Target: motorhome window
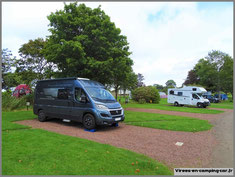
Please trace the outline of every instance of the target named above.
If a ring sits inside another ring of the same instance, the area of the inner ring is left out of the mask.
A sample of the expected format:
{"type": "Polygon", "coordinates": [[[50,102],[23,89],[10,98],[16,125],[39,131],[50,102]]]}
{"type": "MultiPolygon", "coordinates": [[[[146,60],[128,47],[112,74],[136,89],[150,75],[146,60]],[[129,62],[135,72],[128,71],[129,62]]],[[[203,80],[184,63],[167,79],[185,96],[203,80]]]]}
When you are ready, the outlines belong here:
{"type": "Polygon", "coordinates": [[[183,92],[178,92],[178,96],[182,96],[183,94],[183,92]]]}
{"type": "Polygon", "coordinates": [[[197,91],[197,88],[192,88],[193,91],[197,91]]]}
{"type": "Polygon", "coordinates": [[[171,89],[169,93],[172,95],[174,95],[174,91],[172,90],[171,89]]]}
{"type": "Polygon", "coordinates": [[[44,95],[45,97],[49,97],[52,98],[50,97],[56,98],[58,94],[58,88],[44,88],[42,93],[41,91],[40,94],[44,95]]]}
{"type": "Polygon", "coordinates": [[[68,89],[58,89],[58,99],[68,99],[69,91],[68,89]]]}
{"type": "Polygon", "coordinates": [[[196,94],[192,94],[192,97],[195,99],[199,99],[199,98],[196,94]]]}
{"type": "Polygon", "coordinates": [[[81,97],[82,95],[86,96],[86,95],[83,89],[79,88],[75,88],[75,99],[80,102],[81,102],[81,97]]]}

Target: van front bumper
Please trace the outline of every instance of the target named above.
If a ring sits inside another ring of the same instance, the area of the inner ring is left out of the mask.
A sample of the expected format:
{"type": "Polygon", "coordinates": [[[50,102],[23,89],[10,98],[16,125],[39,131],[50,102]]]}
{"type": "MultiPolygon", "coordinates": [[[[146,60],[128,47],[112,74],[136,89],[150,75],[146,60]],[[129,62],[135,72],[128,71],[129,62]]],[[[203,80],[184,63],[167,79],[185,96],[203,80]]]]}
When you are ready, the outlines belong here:
{"type": "Polygon", "coordinates": [[[111,115],[111,112],[114,110],[100,111],[101,110],[96,111],[96,124],[99,125],[111,125],[115,123],[117,123],[123,121],[124,121],[125,117],[123,108],[121,111],[121,114],[115,115],[111,115]]]}

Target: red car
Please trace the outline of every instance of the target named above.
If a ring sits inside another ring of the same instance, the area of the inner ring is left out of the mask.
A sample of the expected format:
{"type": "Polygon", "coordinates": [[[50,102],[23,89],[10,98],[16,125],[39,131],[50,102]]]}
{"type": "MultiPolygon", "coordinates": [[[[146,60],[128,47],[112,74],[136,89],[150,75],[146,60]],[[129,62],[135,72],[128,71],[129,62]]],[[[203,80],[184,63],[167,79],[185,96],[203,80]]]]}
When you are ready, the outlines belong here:
{"type": "Polygon", "coordinates": [[[23,95],[27,95],[31,93],[31,90],[29,86],[25,84],[21,84],[17,86],[13,92],[13,97],[14,95],[17,99],[18,98],[23,95]]]}

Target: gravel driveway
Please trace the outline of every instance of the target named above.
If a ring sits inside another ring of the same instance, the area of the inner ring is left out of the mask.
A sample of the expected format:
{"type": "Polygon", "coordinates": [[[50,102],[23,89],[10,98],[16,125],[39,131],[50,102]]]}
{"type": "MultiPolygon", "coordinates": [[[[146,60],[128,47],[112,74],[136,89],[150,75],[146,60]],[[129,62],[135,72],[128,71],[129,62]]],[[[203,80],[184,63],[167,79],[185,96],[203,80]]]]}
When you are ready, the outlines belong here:
{"type": "MultiPolygon", "coordinates": [[[[219,142],[220,139],[216,138],[215,133],[216,132],[214,128],[208,131],[196,132],[197,133],[171,131],[140,127],[125,124],[120,122],[119,127],[106,127],[104,128],[100,127],[95,133],[85,131],[79,123],[74,122],[66,123],[59,120],[52,120],[45,122],[40,122],[36,119],[32,120],[17,121],[17,123],[30,126],[33,128],[39,128],[58,133],[82,138],[106,144],[109,144],[118,147],[128,149],[135,152],[144,154],[157,160],[172,168],[177,167],[214,167],[210,166],[215,157],[214,149],[219,142]],[[176,146],[175,142],[183,142],[183,146],[176,146]]],[[[231,114],[233,110],[229,110],[224,113],[215,115],[202,115],[191,113],[178,112],[168,111],[164,111],[166,114],[181,115],[200,118],[209,120],[213,122],[218,119],[226,118],[227,113],[231,114]]],[[[149,109],[145,110],[141,109],[135,111],[147,112],[154,111],[149,109]]],[[[160,109],[158,113],[164,114],[160,109]]]]}

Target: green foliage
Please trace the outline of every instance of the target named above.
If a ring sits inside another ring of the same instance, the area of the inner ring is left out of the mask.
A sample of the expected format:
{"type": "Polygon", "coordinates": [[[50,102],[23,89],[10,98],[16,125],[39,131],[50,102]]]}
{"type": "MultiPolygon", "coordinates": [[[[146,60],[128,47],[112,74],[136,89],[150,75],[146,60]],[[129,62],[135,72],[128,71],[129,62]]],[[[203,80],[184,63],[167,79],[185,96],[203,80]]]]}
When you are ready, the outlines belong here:
{"type": "Polygon", "coordinates": [[[22,45],[23,46],[19,49],[19,53],[21,57],[22,58],[16,61],[17,67],[16,72],[25,75],[25,73],[29,74],[33,74],[33,79],[31,76],[29,81],[29,78],[28,85],[32,80],[36,79],[41,80],[41,79],[50,78],[52,75],[53,69],[55,69],[55,65],[51,62],[48,62],[45,58],[42,52],[43,49],[46,43],[46,41],[42,38],[38,38],[34,40],[29,40],[29,42],[22,45]]]}
{"type": "Polygon", "coordinates": [[[172,88],[176,87],[176,84],[174,80],[169,80],[165,83],[167,88],[172,88]]]}
{"type": "Polygon", "coordinates": [[[19,98],[13,97],[10,92],[5,92],[3,93],[2,94],[2,107],[3,111],[9,111],[21,109],[25,109],[26,107],[26,102],[30,102],[31,107],[33,104],[33,100],[34,98],[33,93],[28,95],[23,96],[19,98]]]}
{"type": "Polygon", "coordinates": [[[233,58],[227,54],[220,51],[213,50],[204,58],[200,59],[193,69],[189,71],[187,78],[184,84],[187,85],[192,85],[192,84],[196,85],[200,85],[204,87],[208,90],[214,92],[222,91],[226,93],[233,93],[233,58]]]}
{"type": "Polygon", "coordinates": [[[12,56],[12,52],[11,51],[7,49],[3,49],[1,52],[2,60],[2,88],[4,89],[8,89],[13,86],[12,83],[13,82],[15,82],[14,77],[11,77],[11,67],[15,66],[14,65],[15,57],[12,56]]]}
{"type": "Polygon", "coordinates": [[[160,96],[157,89],[155,87],[151,86],[146,86],[148,87],[140,87],[134,90],[133,90],[132,94],[133,100],[137,101],[138,102],[143,102],[144,99],[146,101],[144,102],[151,103],[149,102],[155,103],[159,103],[160,99],[160,96]]]}
{"type": "Polygon", "coordinates": [[[114,23],[110,21],[110,17],[103,12],[100,7],[92,9],[85,6],[85,4],[70,3],[70,4],[64,6],[64,9],[50,14],[48,18],[51,27],[49,30],[51,33],[45,48],[44,53],[48,61],[57,64],[59,71],[55,77],[68,77],[72,76],[85,77],[95,80],[104,84],[110,84],[119,89],[123,82],[131,71],[131,66],[133,65],[133,61],[129,58],[130,52],[126,36],[121,35],[121,30],[116,27],[114,23]]]}
{"type": "Polygon", "coordinates": [[[212,128],[212,125],[206,120],[202,120],[194,118],[188,117],[169,115],[167,115],[152,113],[139,112],[125,111],[125,123],[132,125],[151,128],[169,130],[176,131],[195,132],[208,130],[212,128]]]}

